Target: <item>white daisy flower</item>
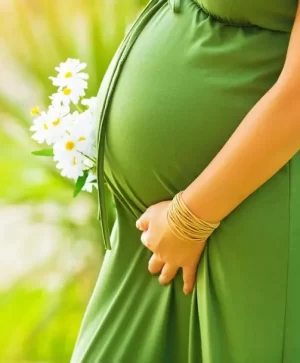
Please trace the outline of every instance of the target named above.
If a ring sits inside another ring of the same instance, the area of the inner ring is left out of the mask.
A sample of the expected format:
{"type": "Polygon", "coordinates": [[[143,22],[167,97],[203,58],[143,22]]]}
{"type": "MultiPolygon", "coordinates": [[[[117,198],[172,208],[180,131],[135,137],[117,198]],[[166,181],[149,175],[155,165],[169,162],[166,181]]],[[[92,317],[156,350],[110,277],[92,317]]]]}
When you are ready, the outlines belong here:
{"type": "Polygon", "coordinates": [[[83,123],[85,125],[83,126],[88,126],[89,130],[90,130],[94,123],[94,119],[93,115],[90,111],[89,109],[85,111],[78,114],[78,118],[75,120],[79,123],[83,123]]]}
{"type": "Polygon", "coordinates": [[[56,142],[65,134],[69,127],[70,123],[70,114],[69,116],[70,108],[67,106],[63,106],[57,107],[49,106],[48,112],[47,114],[49,122],[49,131],[50,135],[49,138],[51,143],[55,143],[56,142]]]}
{"type": "Polygon", "coordinates": [[[85,94],[88,84],[89,75],[83,72],[87,65],[76,59],[69,58],[54,69],[59,73],[54,77],[49,77],[54,85],[58,87],[57,92],[50,96],[51,104],[46,112],[40,112],[39,107],[34,107],[31,111],[31,115],[35,118],[30,130],[34,132],[32,138],[40,143],[46,142],[49,145],[53,145],[54,160],[62,176],[69,178],[75,181],[80,177],[88,173],[83,190],[92,193],[93,187],[98,188],[95,163],[96,163],[96,130],[95,115],[97,111],[97,97],[85,98],[85,94]],[[70,113],[70,107],[72,103],[81,111],[70,113]],[[80,105],[84,106],[82,111],[80,105]]]}
{"type": "Polygon", "coordinates": [[[53,106],[57,107],[57,105],[62,105],[66,106],[70,105],[71,102],[75,104],[78,104],[81,97],[85,95],[85,92],[84,87],[75,83],[73,84],[69,84],[69,86],[63,88],[58,90],[58,92],[50,96],[50,98],[52,101],[53,106]]]}
{"type": "Polygon", "coordinates": [[[68,128],[68,131],[69,135],[72,130],[72,129],[77,122],[78,118],[79,118],[80,114],[78,111],[74,111],[73,113],[68,114],[67,118],[66,119],[66,124],[68,128]]]}
{"type": "Polygon", "coordinates": [[[81,63],[78,59],[74,59],[68,58],[67,61],[62,63],[54,69],[59,73],[56,77],[49,77],[52,81],[53,85],[57,86],[61,88],[68,87],[75,84],[82,88],[86,88],[87,84],[86,80],[89,78],[88,74],[81,72],[82,70],[86,68],[87,64],[85,63],[81,63]]]}
{"type": "Polygon", "coordinates": [[[61,175],[75,180],[79,177],[83,175],[83,171],[85,167],[84,162],[85,157],[78,151],[78,145],[80,142],[77,137],[69,135],[65,135],[60,141],[55,144],[53,148],[54,156],[54,161],[58,161],[56,167],[61,170],[61,175]]]}
{"type": "Polygon", "coordinates": [[[49,131],[50,126],[49,123],[49,119],[47,113],[43,111],[34,119],[33,124],[30,128],[30,131],[32,131],[35,133],[31,137],[36,141],[41,144],[41,143],[46,142],[49,146],[51,143],[51,135],[49,131]]]}
{"type": "Polygon", "coordinates": [[[72,133],[76,134],[81,140],[85,139],[85,143],[80,143],[81,150],[86,155],[90,157],[95,157],[94,145],[95,143],[95,133],[94,120],[93,116],[90,112],[89,110],[86,111],[78,115],[74,124],[72,128],[72,133]]]}
{"type": "Polygon", "coordinates": [[[87,99],[82,99],[81,103],[85,106],[89,108],[88,109],[93,116],[95,113],[97,97],[92,97],[88,99],[86,98],[87,99]]]}
{"type": "Polygon", "coordinates": [[[33,124],[30,128],[31,131],[35,131],[32,138],[40,143],[46,142],[49,146],[54,143],[66,132],[68,126],[67,117],[66,117],[70,111],[69,107],[62,107],[64,106],[56,107],[50,106],[47,112],[41,112],[39,116],[34,119],[33,124]]]}
{"type": "Polygon", "coordinates": [[[83,171],[89,166],[92,167],[94,164],[90,158],[94,158],[95,151],[93,145],[93,140],[91,136],[91,128],[88,122],[84,122],[81,118],[84,114],[79,114],[76,112],[69,116],[73,118],[73,123],[70,128],[69,133],[65,135],[55,144],[53,149],[54,153],[54,160],[58,161],[57,168],[62,169],[61,174],[62,175],[76,180],[79,176],[83,175],[83,171]]]}

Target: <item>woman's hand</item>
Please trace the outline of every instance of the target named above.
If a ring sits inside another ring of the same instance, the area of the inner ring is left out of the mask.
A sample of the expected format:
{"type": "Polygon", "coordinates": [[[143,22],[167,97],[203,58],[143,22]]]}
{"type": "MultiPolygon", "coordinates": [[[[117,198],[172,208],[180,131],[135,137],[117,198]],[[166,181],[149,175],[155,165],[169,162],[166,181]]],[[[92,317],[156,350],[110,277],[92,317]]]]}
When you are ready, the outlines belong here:
{"type": "Polygon", "coordinates": [[[164,285],[169,283],[175,276],[180,266],[183,270],[183,279],[184,285],[183,290],[185,294],[189,294],[193,290],[196,278],[196,273],[199,260],[205,247],[206,243],[198,243],[180,239],[173,233],[168,224],[167,217],[167,211],[169,204],[173,201],[163,201],[149,207],[143,215],[136,221],[136,227],[143,232],[141,236],[141,241],[153,254],[149,261],[148,269],[151,274],[156,274],[161,271],[159,278],[159,282],[164,285]]]}

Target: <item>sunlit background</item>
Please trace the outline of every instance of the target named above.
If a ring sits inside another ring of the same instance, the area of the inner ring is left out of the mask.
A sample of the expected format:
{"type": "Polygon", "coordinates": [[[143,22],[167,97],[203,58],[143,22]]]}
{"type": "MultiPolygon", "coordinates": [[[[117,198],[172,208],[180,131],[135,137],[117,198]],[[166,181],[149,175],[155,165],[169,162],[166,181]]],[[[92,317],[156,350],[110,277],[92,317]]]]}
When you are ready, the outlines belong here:
{"type": "Polygon", "coordinates": [[[30,152],[39,148],[31,138],[30,125],[33,121],[29,111],[36,105],[46,108],[49,104],[48,96],[55,91],[48,77],[55,74],[54,67],[68,58],[77,58],[88,64],[86,71],[90,76],[87,97],[96,96],[101,80],[110,60],[128,27],[132,23],[147,1],[143,0],[0,0],[0,173],[0,231],[1,235],[0,264],[0,363],[32,363],[69,362],[82,317],[101,267],[103,253],[99,223],[96,218],[97,210],[97,194],[81,193],[77,198],[73,198],[73,184],[61,177],[53,162],[44,157],[33,156],[30,152]]]}

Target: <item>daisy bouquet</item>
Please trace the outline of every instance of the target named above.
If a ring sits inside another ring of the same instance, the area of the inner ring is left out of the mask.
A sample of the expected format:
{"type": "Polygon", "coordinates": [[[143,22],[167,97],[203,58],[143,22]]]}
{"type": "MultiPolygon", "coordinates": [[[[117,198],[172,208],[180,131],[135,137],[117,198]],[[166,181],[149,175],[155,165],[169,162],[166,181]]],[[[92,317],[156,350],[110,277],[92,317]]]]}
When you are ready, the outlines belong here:
{"type": "Polygon", "coordinates": [[[62,176],[74,180],[75,185],[74,192],[74,197],[82,190],[92,192],[93,186],[97,188],[96,171],[96,150],[95,146],[96,134],[94,118],[96,102],[96,97],[89,98],[85,98],[85,92],[88,86],[87,80],[90,76],[82,71],[86,68],[86,63],[82,63],[78,60],[69,58],[63,63],[56,67],[57,75],[50,78],[54,86],[58,87],[56,92],[49,97],[51,102],[46,111],[40,111],[39,107],[34,107],[31,111],[33,118],[33,123],[30,128],[33,133],[32,138],[40,144],[44,144],[48,147],[33,152],[34,155],[52,157],[62,176]]]}

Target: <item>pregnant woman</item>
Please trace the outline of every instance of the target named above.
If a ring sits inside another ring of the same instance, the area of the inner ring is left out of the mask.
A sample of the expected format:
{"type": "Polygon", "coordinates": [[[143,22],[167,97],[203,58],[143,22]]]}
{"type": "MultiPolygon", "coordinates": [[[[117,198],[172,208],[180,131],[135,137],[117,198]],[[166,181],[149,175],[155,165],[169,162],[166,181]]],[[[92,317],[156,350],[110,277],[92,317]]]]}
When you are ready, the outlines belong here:
{"type": "Polygon", "coordinates": [[[297,0],[151,0],[133,24],[117,51],[101,84],[98,95],[98,150],[99,214],[106,250],[101,271],[82,324],[71,361],[79,363],[300,363],[300,156],[300,15],[297,0]],[[109,230],[104,194],[104,179],[112,191],[117,215],[113,228],[109,230]]]}

